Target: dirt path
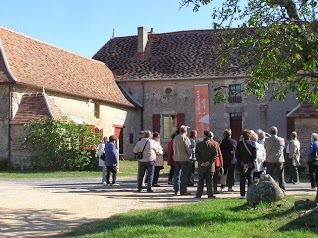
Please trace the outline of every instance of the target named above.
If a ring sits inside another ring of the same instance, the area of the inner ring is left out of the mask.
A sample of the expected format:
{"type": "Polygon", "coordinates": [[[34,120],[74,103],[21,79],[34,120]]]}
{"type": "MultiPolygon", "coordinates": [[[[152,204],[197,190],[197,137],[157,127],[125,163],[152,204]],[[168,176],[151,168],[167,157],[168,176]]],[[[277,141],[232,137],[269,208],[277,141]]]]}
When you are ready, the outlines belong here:
{"type": "MultiPolygon", "coordinates": [[[[119,180],[120,187],[107,187],[99,183],[99,179],[95,178],[87,178],[83,179],[1,179],[0,184],[0,237],[50,237],[74,229],[84,223],[106,218],[116,214],[138,209],[159,208],[171,205],[198,202],[198,199],[193,199],[197,187],[188,188],[194,195],[182,196],[174,196],[172,186],[164,185],[158,188],[154,188],[155,193],[136,193],[136,182],[131,180],[119,180]]],[[[310,189],[310,183],[301,183],[298,185],[288,184],[286,194],[315,194],[310,189]]],[[[235,192],[226,192],[222,194],[216,194],[217,198],[235,197],[239,197],[238,186],[235,186],[235,192]]],[[[203,201],[207,198],[203,196],[203,201]]]]}

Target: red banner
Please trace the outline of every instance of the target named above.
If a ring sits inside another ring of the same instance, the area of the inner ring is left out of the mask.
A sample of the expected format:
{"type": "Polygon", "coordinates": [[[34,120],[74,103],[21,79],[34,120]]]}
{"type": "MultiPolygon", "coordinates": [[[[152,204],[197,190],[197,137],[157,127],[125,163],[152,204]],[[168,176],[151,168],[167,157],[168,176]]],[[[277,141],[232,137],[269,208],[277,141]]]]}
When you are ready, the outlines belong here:
{"type": "Polygon", "coordinates": [[[209,99],[208,84],[202,84],[200,85],[194,85],[195,108],[195,129],[197,130],[198,134],[198,138],[203,138],[203,131],[205,130],[209,130],[209,99]]]}

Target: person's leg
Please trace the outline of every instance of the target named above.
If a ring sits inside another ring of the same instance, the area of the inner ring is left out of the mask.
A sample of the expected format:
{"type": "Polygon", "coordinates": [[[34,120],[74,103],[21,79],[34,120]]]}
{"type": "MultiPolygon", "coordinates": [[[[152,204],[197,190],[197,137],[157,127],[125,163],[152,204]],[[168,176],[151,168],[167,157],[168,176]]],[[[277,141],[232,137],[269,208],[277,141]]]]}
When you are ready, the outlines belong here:
{"type": "Polygon", "coordinates": [[[241,167],[239,171],[240,173],[240,194],[242,197],[245,196],[245,189],[246,177],[246,173],[244,173],[242,168],[241,167]]]}
{"type": "Polygon", "coordinates": [[[137,182],[138,186],[138,191],[141,191],[142,189],[142,185],[144,176],[146,169],[146,167],[145,162],[138,162],[138,178],[137,182]]]}
{"type": "Polygon", "coordinates": [[[315,187],[317,187],[318,185],[318,165],[316,165],[314,166],[315,176],[315,187]]]}
{"type": "Polygon", "coordinates": [[[112,167],[108,166],[106,168],[106,182],[109,186],[110,182],[110,179],[109,181],[110,177],[111,168],[112,167]]]}
{"type": "Polygon", "coordinates": [[[189,173],[191,168],[190,166],[191,166],[190,162],[181,162],[181,173],[180,180],[181,178],[180,185],[180,193],[182,193],[182,194],[187,192],[187,186],[189,173]]]}
{"type": "Polygon", "coordinates": [[[153,179],[154,175],[155,161],[149,161],[151,162],[146,162],[147,164],[148,180],[147,188],[147,192],[151,192],[152,191],[151,186],[152,188],[153,179]]]}
{"type": "Polygon", "coordinates": [[[218,182],[219,170],[218,172],[217,168],[213,176],[213,187],[214,193],[217,193],[217,186],[218,182]]]}
{"type": "Polygon", "coordinates": [[[102,166],[102,183],[106,182],[106,166],[104,166],[106,165],[102,166]]]}
{"type": "Polygon", "coordinates": [[[297,166],[291,166],[290,169],[291,173],[290,171],[291,174],[292,182],[296,184],[299,183],[299,175],[297,166]]]}
{"type": "Polygon", "coordinates": [[[112,184],[116,184],[117,170],[117,166],[112,166],[111,170],[112,174],[112,184]]]}
{"type": "Polygon", "coordinates": [[[204,184],[204,174],[201,172],[199,172],[198,176],[198,180],[197,189],[196,196],[197,198],[201,198],[203,192],[204,184]]]}
{"type": "Polygon", "coordinates": [[[175,166],[171,166],[170,168],[168,180],[168,183],[173,181],[173,177],[175,168],[175,166]]]}
{"type": "Polygon", "coordinates": [[[181,170],[181,166],[180,162],[175,162],[175,166],[174,179],[174,189],[175,193],[179,192],[180,188],[180,178],[181,170]]]}
{"type": "Polygon", "coordinates": [[[247,179],[248,181],[248,185],[247,183],[248,187],[251,185],[252,179],[252,169],[249,169],[246,174],[247,179]]]}
{"type": "Polygon", "coordinates": [[[279,163],[278,162],[276,168],[278,172],[279,181],[279,185],[281,189],[286,190],[285,186],[284,171],[284,163],[282,162],[279,163]]]}
{"type": "Polygon", "coordinates": [[[155,166],[154,172],[153,183],[151,184],[156,185],[158,184],[158,180],[160,171],[160,167],[159,166],[155,166]]]}
{"type": "Polygon", "coordinates": [[[267,168],[266,173],[270,175],[272,177],[273,177],[274,167],[274,163],[268,162],[267,163],[267,168]]]}
{"type": "Polygon", "coordinates": [[[207,190],[208,198],[213,198],[213,192],[214,184],[213,186],[214,181],[213,180],[212,173],[206,173],[205,178],[206,176],[206,182],[207,190]]]}
{"type": "Polygon", "coordinates": [[[234,187],[235,179],[235,166],[236,168],[235,164],[230,164],[227,168],[226,170],[225,168],[225,172],[227,176],[227,185],[229,190],[232,190],[233,185],[234,187]]]}

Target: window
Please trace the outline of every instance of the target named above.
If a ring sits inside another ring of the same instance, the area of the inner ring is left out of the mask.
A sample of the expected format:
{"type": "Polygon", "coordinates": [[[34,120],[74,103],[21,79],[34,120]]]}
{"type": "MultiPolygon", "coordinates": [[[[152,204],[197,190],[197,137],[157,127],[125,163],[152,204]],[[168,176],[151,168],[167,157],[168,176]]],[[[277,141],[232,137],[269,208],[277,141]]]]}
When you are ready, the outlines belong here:
{"type": "Polygon", "coordinates": [[[99,119],[100,117],[100,105],[97,103],[95,103],[94,106],[94,116],[99,119]]]}
{"type": "Polygon", "coordinates": [[[232,84],[234,85],[229,85],[229,103],[241,103],[242,101],[241,85],[239,84],[232,84]]]}
{"type": "Polygon", "coordinates": [[[169,140],[171,139],[171,135],[177,130],[177,119],[176,115],[162,115],[162,129],[163,135],[161,135],[164,140],[169,140]]]}

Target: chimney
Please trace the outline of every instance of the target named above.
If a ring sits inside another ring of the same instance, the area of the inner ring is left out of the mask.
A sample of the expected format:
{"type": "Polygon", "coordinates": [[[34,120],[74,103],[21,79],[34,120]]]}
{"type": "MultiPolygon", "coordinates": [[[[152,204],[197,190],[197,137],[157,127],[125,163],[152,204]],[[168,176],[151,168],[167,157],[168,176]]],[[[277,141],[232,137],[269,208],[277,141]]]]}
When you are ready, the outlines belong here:
{"type": "Polygon", "coordinates": [[[148,38],[148,34],[146,28],[142,27],[138,27],[138,43],[137,41],[138,47],[137,45],[138,49],[138,53],[144,53],[145,51],[146,46],[147,44],[148,38]]]}

